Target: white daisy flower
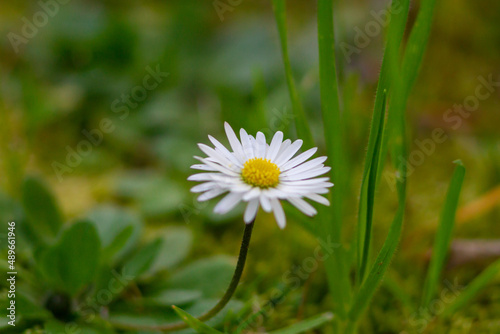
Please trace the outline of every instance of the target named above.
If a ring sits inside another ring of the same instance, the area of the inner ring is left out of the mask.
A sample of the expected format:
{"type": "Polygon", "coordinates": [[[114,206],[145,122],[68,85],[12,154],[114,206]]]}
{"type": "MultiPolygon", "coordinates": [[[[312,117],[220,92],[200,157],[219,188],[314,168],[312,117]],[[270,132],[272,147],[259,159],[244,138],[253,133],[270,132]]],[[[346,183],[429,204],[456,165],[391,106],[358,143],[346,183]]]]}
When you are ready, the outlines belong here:
{"type": "Polygon", "coordinates": [[[330,202],[324,197],[319,195],[329,192],[327,188],[333,186],[328,177],[317,177],[328,172],[330,168],[323,165],[327,157],[319,157],[306,162],[318,149],[314,147],[295,157],[303,142],[299,139],[293,142],[289,139],[284,140],[282,131],[277,131],[268,145],[265,136],[262,132],[258,132],[255,137],[248,135],[244,129],[240,129],[240,141],[237,137],[230,125],[226,121],[225,129],[232,151],[229,150],[212,136],[208,136],[215,148],[202,144],[197,144],[208,157],[204,158],[195,156],[202,163],[191,166],[191,168],[207,172],[191,175],[187,180],[203,182],[190,190],[196,193],[203,193],[198,197],[198,201],[206,201],[224,193],[229,192],[215,207],[214,213],[224,214],[230,211],[241,201],[247,202],[244,218],[245,223],[253,222],[260,206],[267,212],[272,211],[280,228],[284,228],[286,224],[286,219],[280,200],[286,200],[308,216],[314,216],[317,212],[315,208],[302,198],[306,198],[328,206],[330,202]]]}

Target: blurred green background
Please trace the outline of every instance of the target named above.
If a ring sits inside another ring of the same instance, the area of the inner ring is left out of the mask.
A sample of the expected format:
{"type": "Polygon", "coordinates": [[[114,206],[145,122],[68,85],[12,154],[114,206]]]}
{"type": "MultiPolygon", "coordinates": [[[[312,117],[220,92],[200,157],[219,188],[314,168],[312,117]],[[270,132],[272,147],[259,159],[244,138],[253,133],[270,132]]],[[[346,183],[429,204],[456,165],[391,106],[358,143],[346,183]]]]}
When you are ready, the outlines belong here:
{"type": "MultiPolygon", "coordinates": [[[[49,185],[67,221],[84,217],[97,208],[119,208],[130,212],[146,223],[136,239],[145,244],[167,228],[180,228],[192,235],[192,249],[183,264],[214,255],[236,255],[240,240],[242,208],[222,217],[211,213],[215,202],[197,204],[186,179],[199,151],[195,143],[208,143],[207,134],[224,139],[223,122],[227,121],[235,128],[244,127],[250,134],[262,129],[268,135],[280,129],[290,138],[296,138],[275,23],[269,1],[70,1],[36,1],[3,2],[0,17],[0,138],[0,220],[21,220],[22,181],[26,175],[36,175],[49,185]]],[[[500,3],[493,1],[438,0],[429,46],[407,110],[409,132],[413,136],[410,153],[424,150],[414,141],[427,142],[435,129],[443,129],[448,139],[434,145],[430,154],[423,152],[409,179],[409,193],[404,235],[388,277],[410,295],[418,295],[427,264],[428,254],[455,159],[461,158],[468,169],[454,236],[461,239],[495,239],[500,233],[499,193],[495,189],[500,183],[499,84],[486,88],[481,78],[500,83],[500,3]],[[448,120],[460,114],[448,110],[475,99],[479,102],[468,115],[448,120]],[[479,99],[477,89],[489,96],[479,99]]],[[[383,31],[367,38],[366,46],[359,47],[359,34],[375,21],[373,11],[381,11],[387,2],[362,0],[336,3],[337,58],[343,111],[348,124],[349,165],[360,175],[382,53],[383,31]],[[358,51],[346,58],[344,46],[355,46],[358,51]]],[[[266,301],[271,290],[283,282],[282,276],[312,254],[317,241],[291,216],[287,228],[280,232],[270,215],[260,213],[239,299],[254,307],[266,301]]],[[[315,4],[305,1],[288,1],[289,41],[292,66],[318,146],[322,147],[315,4]]],[[[474,303],[448,322],[429,322],[428,333],[500,333],[499,280],[474,303]]],[[[327,285],[321,268],[298,289],[294,290],[262,324],[263,328],[279,328],[299,317],[314,315],[328,309],[327,285]]],[[[365,329],[377,333],[400,333],[415,330],[408,321],[408,314],[389,287],[382,286],[368,312],[365,329]]],[[[374,222],[375,250],[381,246],[397,203],[384,176],[376,210],[388,217],[374,222]]],[[[493,257],[449,268],[444,278],[466,285],[493,257]]],[[[354,231],[359,179],[350,180],[351,192],[345,195],[350,217],[344,224],[354,231]]],[[[29,267],[34,251],[27,251],[18,257],[18,265],[29,267]]],[[[18,253],[30,248],[30,238],[19,237],[18,253]]],[[[167,269],[164,275],[147,278],[158,284],[171,273],[167,269]]],[[[42,328],[36,317],[27,327],[42,328]]],[[[418,1],[412,4],[410,24],[414,18],[418,1]]],[[[122,298],[115,306],[119,311],[128,298],[122,298]]],[[[48,298],[42,294],[33,299],[48,298]]]]}

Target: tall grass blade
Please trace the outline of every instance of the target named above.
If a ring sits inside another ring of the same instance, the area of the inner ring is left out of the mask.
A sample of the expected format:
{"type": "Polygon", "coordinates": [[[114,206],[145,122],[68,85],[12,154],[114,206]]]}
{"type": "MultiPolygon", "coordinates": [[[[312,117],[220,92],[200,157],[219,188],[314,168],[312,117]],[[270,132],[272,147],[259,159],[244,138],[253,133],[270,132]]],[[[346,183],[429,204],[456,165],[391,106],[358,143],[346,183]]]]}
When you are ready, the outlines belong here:
{"type": "Polygon", "coordinates": [[[397,211],[390,228],[386,239],[378,255],[374,264],[373,264],[367,277],[360,288],[354,299],[348,315],[351,322],[355,323],[368,305],[383,277],[388,267],[399,242],[400,235],[401,235],[404,213],[406,197],[406,182],[405,171],[400,170],[400,174],[402,171],[402,177],[397,178],[398,202],[399,202],[397,211]]]}
{"type": "MultiPolygon", "coordinates": [[[[395,154],[394,142],[391,138],[391,132],[394,128],[394,123],[398,121],[396,115],[399,109],[405,110],[408,97],[416,79],[424,55],[430,32],[436,0],[422,0],[417,18],[412,29],[405,49],[401,67],[401,74],[400,78],[405,78],[402,80],[398,80],[398,87],[400,91],[398,100],[390,104],[388,112],[387,128],[387,133],[383,138],[381,150],[381,156],[385,157],[389,148],[389,143],[391,143],[391,152],[393,161],[400,158],[395,154]]],[[[389,65],[392,73],[391,77],[395,78],[394,73],[398,72],[399,67],[393,59],[398,58],[396,54],[392,54],[389,60],[389,65]]],[[[381,159],[380,165],[386,163],[381,159]]],[[[399,50],[392,50],[393,53],[399,50]]],[[[378,169],[382,172],[382,167],[378,169]]]]}
{"type": "Polygon", "coordinates": [[[465,169],[461,161],[457,160],[457,165],[453,174],[447,194],[435,239],[433,248],[433,252],[424,286],[421,305],[423,308],[428,307],[435,293],[443,266],[445,261],[452,235],[453,226],[454,226],[459,197],[465,174],[465,169]]]}
{"type": "MultiPolygon", "coordinates": [[[[395,183],[398,199],[398,207],[385,241],[372,266],[368,275],[364,281],[355,297],[349,312],[349,321],[355,324],[366,308],[373,297],[385,273],[396,250],[401,235],[406,204],[407,172],[405,160],[407,159],[405,124],[405,111],[408,94],[404,94],[403,83],[405,78],[400,75],[398,63],[399,57],[396,49],[394,49],[387,55],[388,59],[388,70],[390,70],[391,89],[388,121],[386,127],[387,136],[383,137],[382,140],[389,138],[393,146],[393,157],[399,157],[391,160],[396,170],[395,183]],[[393,121],[389,123],[391,116],[393,121]]],[[[386,154],[383,150],[383,141],[380,150],[380,156],[385,158],[386,154]]],[[[380,167],[384,159],[380,159],[380,167]]]]}
{"type": "MultiPolygon", "coordinates": [[[[333,0],[318,0],[317,18],[318,24],[319,65],[320,83],[321,107],[326,146],[329,162],[332,167],[330,174],[335,186],[331,196],[332,204],[330,212],[326,214],[323,209],[319,229],[318,237],[330,237],[334,243],[341,244],[341,236],[343,216],[343,198],[347,190],[346,182],[349,178],[346,166],[346,158],[344,153],[343,126],[341,116],[334,47],[335,43],[334,34],[333,0]]],[[[329,282],[330,290],[335,303],[335,311],[341,319],[346,316],[345,305],[348,301],[351,287],[348,278],[345,262],[343,249],[338,249],[327,261],[325,265],[329,282]]]]}
{"type": "Polygon", "coordinates": [[[358,277],[358,285],[362,282],[364,277],[367,264],[369,259],[373,214],[377,173],[380,157],[380,146],[382,138],[384,126],[386,102],[386,90],[383,93],[383,101],[380,110],[374,110],[369,140],[365,166],[363,174],[361,189],[358,219],[358,242],[359,248],[358,252],[359,256],[358,277]]]}
{"type": "MultiPolygon", "coordinates": [[[[372,123],[369,138],[362,180],[361,190],[358,214],[358,238],[357,242],[358,248],[357,283],[360,284],[364,278],[369,250],[370,238],[366,236],[366,231],[371,231],[371,213],[368,213],[367,201],[369,172],[374,169],[372,163],[372,157],[375,149],[377,138],[381,139],[381,144],[376,146],[381,146],[384,137],[383,132],[380,138],[378,135],[379,129],[374,125],[380,123],[385,114],[385,104],[387,97],[387,92],[390,88],[391,71],[397,70],[398,59],[398,55],[407,20],[409,5],[409,0],[397,0],[392,2],[390,7],[391,19],[388,29],[386,47],[384,53],[375,99],[372,123]],[[384,110],[383,114],[376,112],[384,110]],[[390,66],[391,62],[397,65],[390,66]]],[[[377,185],[382,170],[385,163],[387,151],[384,151],[379,148],[378,150],[382,152],[375,168],[377,172],[375,179],[373,180],[377,185]]]]}
{"type": "Polygon", "coordinates": [[[304,141],[304,146],[309,148],[314,146],[313,143],[314,143],[310,128],[303,107],[301,99],[296,87],[288,53],[287,33],[286,22],[286,9],[285,0],[273,0],[273,8],[278,28],[283,61],[286,78],[293,111],[295,118],[295,123],[298,137],[304,141]]]}

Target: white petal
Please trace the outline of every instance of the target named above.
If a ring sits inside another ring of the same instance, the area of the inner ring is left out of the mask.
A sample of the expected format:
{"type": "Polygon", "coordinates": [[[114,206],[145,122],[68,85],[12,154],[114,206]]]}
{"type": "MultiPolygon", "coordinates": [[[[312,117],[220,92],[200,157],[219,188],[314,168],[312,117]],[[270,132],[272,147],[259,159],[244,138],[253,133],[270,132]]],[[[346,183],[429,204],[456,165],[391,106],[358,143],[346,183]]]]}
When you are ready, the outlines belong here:
{"type": "Polygon", "coordinates": [[[258,147],[256,140],[257,139],[252,136],[252,135],[250,135],[248,136],[252,147],[254,156],[252,157],[258,157],[256,156],[258,147]]]}
{"type": "Polygon", "coordinates": [[[239,178],[238,178],[220,173],[197,173],[199,174],[194,174],[188,177],[189,182],[190,181],[214,181],[221,182],[234,183],[235,181],[239,181],[239,178]]]}
{"type": "Polygon", "coordinates": [[[234,153],[239,160],[243,163],[246,159],[245,159],[243,150],[242,146],[235,133],[231,127],[226,121],[224,125],[225,127],[226,135],[227,135],[230,145],[232,148],[234,153]]]}
{"type": "Polygon", "coordinates": [[[253,221],[255,219],[259,206],[259,201],[258,199],[254,199],[249,202],[245,210],[244,215],[244,221],[245,223],[249,223],[253,221]]]}
{"type": "Polygon", "coordinates": [[[228,159],[240,168],[243,167],[242,163],[238,160],[236,156],[232,153],[223,145],[216,139],[213,137],[209,135],[208,137],[210,141],[215,145],[216,151],[220,152],[228,159]]]}
{"type": "Polygon", "coordinates": [[[321,204],[328,206],[330,205],[330,202],[324,197],[314,193],[307,193],[309,194],[304,194],[304,198],[305,197],[321,204]]]}
{"type": "Polygon", "coordinates": [[[249,201],[256,198],[260,196],[261,191],[260,188],[257,187],[253,187],[252,189],[242,196],[244,201],[249,201]]]}
{"type": "Polygon", "coordinates": [[[198,197],[198,201],[202,202],[205,201],[206,201],[218,196],[227,191],[227,190],[219,188],[220,189],[216,189],[210,190],[202,194],[198,197]]]}
{"type": "Polygon", "coordinates": [[[274,159],[278,153],[281,146],[283,137],[283,133],[281,131],[277,131],[272,140],[268,152],[267,150],[266,159],[271,159],[269,160],[274,161],[274,159]]]}
{"type": "Polygon", "coordinates": [[[200,192],[204,192],[209,190],[218,188],[217,183],[215,182],[204,182],[206,183],[199,184],[191,188],[191,192],[197,193],[200,192]]]}
{"type": "Polygon", "coordinates": [[[327,185],[319,184],[321,185],[301,186],[281,186],[279,189],[287,193],[301,195],[307,193],[314,193],[323,194],[328,193],[328,187],[331,185],[327,185]]]}
{"type": "Polygon", "coordinates": [[[326,173],[330,171],[331,167],[320,167],[322,168],[318,168],[310,170],[309,170],[289,176],[283,176],[282,179],[285,180],[289,181],[298,180],[303,180],[312,178],[326,173]]]}
{"type": "Polygon", "coordinates": [[[260,202],[262,207],[265,212],[271,212],[272,209],[271,204],[269,198],[262,194],[259,196],[260,202]]]}
{"type": "Polygon", "coordinates": [[[199,174],[194,174],[189,176],[187,179],[187,180],[192,181],[212,181],[216,175],[220,175],[220,173],[197,173],[199,174]]]}
{"type": "Polygon", "coordinates": [[[317,213],[316,209],[308,203],[302,199],[298,198],[288,198],[287,200],[305,214],[309,216],[313,216],[317,213]]]}
{"type": "Polygon", "coordinates": [[[260,158],[264,158],[266,156],[267,150],[267,145],[265,136],[262,132],[258,132],[256,136],[256,145],[257,143],[256,157],[260,158]]]}
{"type": "Polygon", "coordinates": [[[286,150],[290,147],[291,143],[292,143],[290,139],[287,139],[283,141],[277,154],[275,158],[273,159],[275,160],[286,150]]]}
{"type": "Polygon", "coordinates": [[[275,198],[271,198],[271,203],[274,215],[278,225],[282,230],[286,225],[286,218],[283,209],[279,200],[275,198]]]}
{"type": "Polygon", "coordinates": [[[278,155],[275,161],[276,165],[279,167],[288,161],[292,156],[296,154],[296,153],[300,148],[302,146],[303,142],[302,140],[297,140],[281,153],[278,155]]]}
{"type": "Polygon", "coordinates": [[[238,193],[232,193],[232,192],[227,195],[215,206],[214,211],[216,213],[220,214],[224,214],[230,211],[231,210],[241,201],[242,195],[238,193]]]}
{"type": "Polygon", "coordinates": [[[277,188],[271,188],[266,190],[266,196],[270,198],[285,199],[289,197],[290,196],[297,197],[301,197],[292,192],[287,192],[277,188]]]}
{"type": "Polygon", "coordinates": [[[216,171],[218,170],[210,166],[203,164],[196,164],[189,167],[192,169],[207,171],[216,171]]]}
{"type": "Polygon", "coordinates": [[[231,184],[231,191],[236,192],[244,193],[248,193],[252,188],[252,186],[242,182],[236,182],[233,184],[231,184]]]}
{"type": "Polygon", "coordinates": [[[317,150],[317,148],[312,148],[304,152],[286,163],[279,169],[283,172],[296,166],[300,164],[310,158],[317,150]]]}
{"type": "Polygon", "coordinates": [[[224,165],[221,165],[208,158],[203,158],[195,156],[195,158],[199,160],[207,165],[212,167],[216,169],[218,171],[225,174],[232,176],[239,176],[239,169],[237,173],[237,171],[230,168],[224,165]]]}
{"type": "Polygon", "coordinates": [[[297,174],[307,170],[312,169],[322,164],[327,158],[328,157],[318,157],[293,168],[283,173],[283,175],[285,175],[289,176],[297,174]]]}
{"type": "Polygon", "coordinates": [[[321,183],[325,183],[329,181],[329,178],[327,177],[320,177],[322,178],[317,178],[308,180],[290,181],[288,181],[284,180],[279,183],[286,185],[315,185],[321,183]]]}
{"type": "Polygon", "coordinates": [[[210,147],[206,145],[202,144],[198,144],[199,147],[210,159],[207,158],[208,160],[213,161],[227,168],[236,172],[240,170],[240,168],[236,166],[233,162],[224,156],[221,152],[217,151],[210,147]]]}
{"type": "Polygon", "coordinates": [[[243,149],[246,159],[250,159],[255,157],[252,144],[250,139],[249,136],[246,131],[242,128],[241,130],[240,128],[240,137],[243,149]]]}

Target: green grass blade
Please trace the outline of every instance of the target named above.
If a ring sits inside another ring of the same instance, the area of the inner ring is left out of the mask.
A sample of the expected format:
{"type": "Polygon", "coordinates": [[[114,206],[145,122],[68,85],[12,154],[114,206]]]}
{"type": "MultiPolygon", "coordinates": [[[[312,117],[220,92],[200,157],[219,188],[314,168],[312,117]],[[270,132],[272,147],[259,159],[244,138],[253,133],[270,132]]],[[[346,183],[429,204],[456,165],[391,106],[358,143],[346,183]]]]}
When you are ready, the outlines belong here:
{"type": "Polygon", "coordinates": [[[434,11],[436,0],[423,0],[421,3],[420,9],[407,43],[405,50],[402,66],[403,77],[405,78],[405,95],[408,95],[415,82],[426,49],[432,25],[434,11]]]}
{"type": "Polygon", "coordinates": [[[223,334],[223,333],[205,324],[189,314],[183,310],[175,306],[172,306],[173,309],[182,320],[197,332],[203,334],[223,334]]]}
{"type": "MultiPolygon", "coordinates": [[[[334,36],[333,0],[318,0],[318,37],[321,107],[327,154],[329,158],[328,163],[333,167],[329,175],[335,184],[331,195],[332,203],[330,212],[321,209],[322,217],[318,225],[319,237],[329,236],[334,243],[341,244],[342,219],[343,215],[342,210],[346,188],[346,182],[349,178],[343,144],[343,127],[341,117],[334,47],[335,43],[334,36]]],[[[346,317],[345,306],[349,299],[351,287],[348,278],[347,268],[345,262],[343,249],[338,249],[325,264],[331,293],[335,302],[335,312],[342,318],[346,317]]]]}
{"type": "MultiPolygon", "coordinates": [[[[368,194],[369,184],[367,180],[371,171],[375,170],[376,174],[370,181],[377,183],[384,165],[387,152],[381,149],[385,132],[384,130],[379,138],[378,132],[381,130],[376,125],[381,123],[381,119],[385,114],[385,104],[390,86],[391,77],[390,70],[395,71],[394,66],[390,66],[391,63],[398,63],[398,54],[405,28],[409,9],[409,0],[402,1],[393,1],[391,5],[391,18],[388,30],[386,47],[384,53],[376,94],[372,123],[369,138],[362,180],[358,218],[358,284],[360,284],[364,278],[369,252],[370,237],[373,200],[369,200],[368,194]],[[372,160],[376,147],[379,153],[375,169],[372,160]],[[395,10],[396,6],[401,6],[400,10],[395,10]],[[380,144],[376,145],[378,139],[380,139],[380,144]],[[368,201],[372,202],[371,205],[367,204],[368,201]]],[[[376,186],[370,191],[374,193],[376,186]]]]}
{"type": "Polygon", "coordinates": [[[456,299],[443,310],[442,316],[445,317],[449,316],[453,314],[462,307],[468,305],[473,298],[486,286],[492,281],[497,278],[500,272],[500,260],[496,260],[495,262],[491,264],[480,274],[460,292],[456,299]]]}
{"type": "Polygon", "coordinates": [[[355,323],[368,305],[383,277],[388,267],[399,242],[402,229],[406,197],[406,184],[405,177],[400,177],[397,181],[397,185],[399,198],[399,202],[397,211],[390,228],[386,239],[366,279],[361,286],[353,301],[352,305],[349,311],[349,318],[351,322],[355,323]]]}
{"type": "Polygon", "coordinates": [[[358,252],[359,256],[358,271],[358,283],[360,284],[363,280],[367,264],[369,259],[373,214],[374,201],[375,195],[377,173],[378,164],[380,157],[380,146],[383,133],[384,125],[386,101],[386,90],[383,93],[383,101],[380,110],[374,110],[371,127],[367,153],[365,161],[365,168],[363,174],[361,189],[358,219],[358,252]]]}
{"type": "Polygon", "coordinates": [[[428,307],[436,291],[441,272],[444,265],[452,235],[453,228],[461,189],[465,174],[465,169],[461,161],[456,161],[457,165],[453,174],[447,194],[435,239],[433,248],[433,252],[424,286],[421,305],[423,307],[428,307]]]}
{"type": "MultiPolygon", "coordinates": [[[[398,54],[399,50],[393,49],[388,61],[388,65],[392,74],[393,84],[397,85],[399,92],[396,101],[390,104],[388,112],[387,129],[387,133],[383,138],[381,150],[381,155],[385,157],[389,148],[389,143],[391,143],[391,152],[393,160],[398,160],[398,156],[396,155],[391,132],[398,120],[396,116],[400,109],[405,110],[407,100],[416,78],[423,58],[430,32],[435,4],[436,0],[423,0],[416,20],[411,31],[405,50],[401,68],[401,75],[398,80],[394,79],[398,78],[395,73],[398,72],[399,65],[397,64],[398,54]]],[[[384,160],[379,163],[383,164],[384,160]]],[[[381,167],[378,171],[382,171],[381,167]]]]}
{"type": "MultiPolygon", "coordinates": [[[[386,46],[385,49],[377,87],[374,107],[374,111],[380,109],[384,100],[383,94],[384,90],[391,91],[391,82],[394,77],[394,73],[399,72],[399,55],[409,12],[410,0],[397,0],[391,2],[391,19],[388,29],[386,46]],[[395,9],[399,6],[401,6],[398,11],[395,9]]],[[[380,180],[380,176],[386,161],[387,153],[387,142],[391,131],[387,131],[382,138],[381,153],[381,158],[379,162],[377,181],[380,180]]],[[[389,108],[389,113],[386,128],[392,129],[393,125],[394,114],[393,109],[389,108]]],[[[369,144],[368,152],[372,149],[369,144]]],[[[371,131],[369,136],[372,136],[371,131]]]]}
{"type": "MultiPolygon", "coordinates": [[[[387,236],[374,264],[373,264],[367,277],[361,286],[355,298],[349,311],[349,320],[353,323],[355,323],[368,305],[380,283],[389,265],[398,245],[402,230],[404,214],[406,203],[406,196],[407,172],[405,163],[407,156],[406,148],[405,119],[405,108],[393,108],[393,123],[386,126],[391,128],[391,143],[393,143],[393,153],[395,157],[399,157],[399,159],[392,159],[393,164],[397,171],[395,179],[398,198],[398,207],[387,236]]],[[[400,81],[405,79],[400,76],[394,63],[398,60],[392,55],[389,59],[391,71],[391,78],[394,87],[392,95],[391,106],[406,106],[407,95],[402,94],[402,86],[400,81]]],[[[384,156],[384,153],[381,146],[380,156],[384,156]]]]}
{"type": "Polygon", "coordinates": [[[278,28],[285,73],[290,97],[295,118],[295,123],[298,137],[304,141],[304,147],[310,148],[314,146],[314,143],[310,128],[303,107],[300,97],[296,87],[288,53],[287,33],[286,22],[286,9],[285,0],[273,0],[273,8],[278,28]]]}
{"type": "Polygon", "coordinates": [[[303,333],[310,330],[317,328],[331,321],[335,316],[331,313],[324,313],[304,320],[285,328],[278,330],[269,332],[269,334],[296,334],[303,333]]]}

